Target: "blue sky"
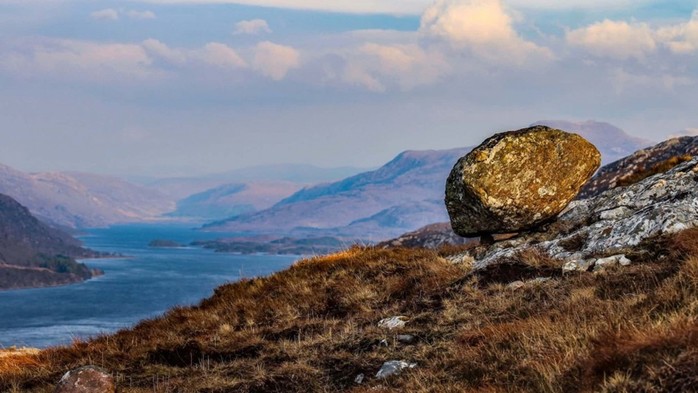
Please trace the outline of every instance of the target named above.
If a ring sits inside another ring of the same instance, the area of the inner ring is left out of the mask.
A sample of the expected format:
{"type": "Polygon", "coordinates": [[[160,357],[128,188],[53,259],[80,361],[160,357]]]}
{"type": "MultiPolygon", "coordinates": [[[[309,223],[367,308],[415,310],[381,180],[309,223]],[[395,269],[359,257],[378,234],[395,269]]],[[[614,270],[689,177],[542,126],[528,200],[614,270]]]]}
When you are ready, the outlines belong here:
{"type": "Polygon", "coordinates": [[[461,0],[340,1],[297,0],[185,1],[170,0],[132,1],[0,0],[0,137],[0,162],[25,170],[79,170],[105,173],[160,176],[202,174],[261,164],[294,162],[330,166],[377,166],[406,149],[442,149],[476,144],[495,131],[519,128],[541,119],[606,120],[637,136],[660,141],[673,134],[698,133],[698,115],[693,108],[698,100],[698,3],[692,2],[643,1],[461,0]]]}

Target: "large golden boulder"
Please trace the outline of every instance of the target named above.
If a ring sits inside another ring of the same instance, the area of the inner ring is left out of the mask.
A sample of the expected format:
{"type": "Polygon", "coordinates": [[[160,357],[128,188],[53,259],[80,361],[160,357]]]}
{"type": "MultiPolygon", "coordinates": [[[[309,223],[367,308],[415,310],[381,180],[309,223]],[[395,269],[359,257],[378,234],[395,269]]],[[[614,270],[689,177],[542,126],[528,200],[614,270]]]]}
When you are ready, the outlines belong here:
{"type": "Polygon", "coordinates": [[[553,218],[564,209],[578,193],[584,184],[600,166],[601,158],[599,151],[590,143],[580,136],[544,126],[537,126],[529,128],[497,134],[489,138],[456,163],[447,180],[445,201],[452,227],[457,234],[467,237],[473,236],[517,232],[532,228],[553,218]]]}

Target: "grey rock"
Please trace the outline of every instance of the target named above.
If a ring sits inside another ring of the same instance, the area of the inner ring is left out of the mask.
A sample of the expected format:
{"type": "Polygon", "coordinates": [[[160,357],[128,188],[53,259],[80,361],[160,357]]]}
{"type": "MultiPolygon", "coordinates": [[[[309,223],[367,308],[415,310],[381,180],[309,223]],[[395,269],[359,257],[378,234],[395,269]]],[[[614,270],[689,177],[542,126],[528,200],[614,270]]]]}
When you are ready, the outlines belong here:
{"type": "Polygon", "coordinates": [[[415,335],[405,334],[403,335],[397,335],[397,338],[398,342],[405,344],[410,344],[414,342],[415,340],[415,335]]]}
{"type": "Polygon", "coordinates": [[[356,376],[354,380],[354,383],[359,384],[361,384],[363,381],[365,377],[363,373],[361,373],[356,376]]]}
{"type": "Polygon", "coordinates": [[[385,328],[389,330],[398,329],[404,327],[407,322],[409,318],[405,316],[393,316],[393,317],[381,319],[378,323],[378,327],[385,328]]]}
{"type": "Polygon", "coordinates": [[[622,255],[615,255],[603,258],[597,259],[594,263],[594,271],[599,271],[610,266],[620,265],[625,266],[629,265],[630,261],[625,255],[621,254],[622,255]]]}
{"type": "MultiPolygon", "coordinates": [[[[540,228],[540,232],[524,234],[514,239],[493,244],[484,254],[478,255],[473,265],[474,269],[481,269],[506,257],[510,257],[525,249],[535,248],[550,256],[564,261],[563,271],[587,271],[602,256],[618,256],[616,263],[629,264],[629,259],[620,257],[644,240],[658,235],[675,233],[688,228],[698,226],[698,157],[690,161],[680,164],[667,172],[655,175],[627,187],[611,189],[595,197],[572,202],[559,216],[557,222],[550,224],[545,228],[540,228]],[[569,244],[576,244],[572,250],[569,244]]],[[[467,254],[452,256],[451,261],[467,258],[467,254]]]]}
{"type": "Polygon", "coordinates": [[[380,379],[384,379],[390,376],[398,374],[405,369],[412,368],[416,367],[416,363],[410,363],[406,361],[402,360],[394,360],[385,362],[377,373],[376,378],[380,379]]]}
{"type": "Polygon", "coordinates": [[[93,366],[87,366],[69,371],[62,377],[53,393],[112,393],[116,391],[115,383],[111,375],[106,371],[100,368],[93,366]]]}

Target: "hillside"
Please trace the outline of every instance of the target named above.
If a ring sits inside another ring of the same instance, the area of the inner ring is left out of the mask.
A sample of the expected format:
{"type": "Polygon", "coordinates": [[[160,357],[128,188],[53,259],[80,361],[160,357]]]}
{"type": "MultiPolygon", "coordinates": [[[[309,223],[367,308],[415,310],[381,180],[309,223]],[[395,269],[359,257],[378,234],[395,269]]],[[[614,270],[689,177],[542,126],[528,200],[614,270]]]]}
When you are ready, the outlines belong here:
{"type": "Polygon", "coordinates": [[[302,188],[301,184],[290,182],[263,182],[258,181],[254,182],[225,184],[187,197],[177,202],[176,210],[166,215],[172,217],[190,217],[207,219],[211,220],[222,217],[227,217],[254,212],[268,208],[302,188]]]}
{"type": "MultiPolygon", "coordinates": [[[[235,184],[266,183],[270,184],[274,183],[285,184],[291,183],[301,185],[314,184],[334,181],[365,171],[359,168],[349,167],[323,168],[306,164],[277,164],[242,168],[226,172],[193,177],[178,177],[154,179],[139,179],[137,182],[151,189],[156,190],[176,200],[181,200],[190,196],[225,186],[231,186],[235,184]]],[[[277,201],[287,196],[289,194],[280,196],[277,201]]]]}
{"type": "MultiPolygon", "coordinates": [[[[374,171],[364,173],[336,182],[303,189],[266,210],[257,213],[239,216],[225,221],[208,225],[205,229],[212,230],[241,231],[283,233],[297,229],[318,230],[330,230],[333,234],[350,237],[368,235],[360,228],[370,224],[366,221],[373,216],[379,219],[389,214],[389,210],[405,206],[409,208],[420,203],[440,200],[444,182],[444,174],[448,172],[456,159],[467,152],[467,148],[442,151],[410,151],[402,153],[382,167],[374,171]]],[[[412,222],[396,222],[389,219],[381,221],[371,220],[381,231],[375,235],[381,236],[385,233],[401,233],[411,226],[412,222]]],[[[436,203],[420,212],[420,220],[442,220],[445,212],[440,203],[436,203]]]]}
{"type": "Polygon", "coordinates": [[[695,305],[698,300],[698,231],[690,230],[667,237],[654,238],[635,248],[638,256],[629,267],[610,267],[596,273],[582,272],[560,275],[560,262],[530,255],[499,269],[473,271],[467,264],[452,264],[436,252],[423,250],[355,248],[330,256],[301,261],[285,272],[217,288],[214,295],[195,307],[173,309],[163,316],[111,335],[33,354],[0,357],[0,392],[50,392],[66,371],[92,363],[113,373],[120,392],[338,392],[541,392],[641,391],[670,392],[695,392],[698,386],[695,371],[698,364],[698,334],[695,305]],[[404,361],[404,371],[383,379],[377,374],[387,361],[404,361]],[[399,315],[405,326],[390,330],[380,321],[399,315]]]}
{"type": "Polygon", "coordinates": [[[605,166],[586,184],[578,197],[585,198],[595,196],[608,189],[633,183],[648,175],[664,171],[676,164],[681,160],[685,161],[698,154],[698,137],[685,136],[687,137],[673,138],[650,147],[637,151],[630,155],[605,166]],[[671,159],[675,160],[672,165],[671,159]]]}
{"type": "Polygon", "coordinates": [[[92,277],[93,273],[84,265],[76,262],[74,258],[96,257],[98,253],[82,248],[80,242],[60,231],[49,227],[38,220],[24,207],[8,196],[0,194],[0,290],[5,289],[58,285],[81,281],[92,277]]]}
{"type": "MultiPolygon", "coordinates": [[[[352,239],[378,241],[397,236],[431,223],[447,221],[448,217],[442,202],[445,180],[457,159],[472,148],[460,148],[448,150],[404,152],[382,167],[374,171],[367,172],[336,182],[303,189],[268,209],[256,213],[246,214],[206,225],[207,230],[220,231],[289,234],[298,237],[328,235],[352,239]]],[[[576,123],[560,121],[543,121],[538,123],[558,126],[586,137],[600,149],[605,162],[613,161],[650,143],[643,140],[632,137],[610,124],[590,121],[576,123]]]]}
{"type": "Polygon", "coordinates": [[[29,208],[32,213],[46,222],[72,228],[95,227],[118,223],[150,220],[174,209],[174,203],[168,198],[158,192],[135,185],[114,177],[82,173],[25,173],[0,164],[0,192],[10,196],[29,208]]]}

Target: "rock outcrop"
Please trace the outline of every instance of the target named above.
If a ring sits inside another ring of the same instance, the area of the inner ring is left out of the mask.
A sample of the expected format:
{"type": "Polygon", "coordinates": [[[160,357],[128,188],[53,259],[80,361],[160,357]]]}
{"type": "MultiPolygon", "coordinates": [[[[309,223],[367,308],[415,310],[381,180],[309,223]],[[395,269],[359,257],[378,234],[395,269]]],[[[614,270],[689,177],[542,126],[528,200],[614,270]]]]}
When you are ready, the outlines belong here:
{"type": "Polygon", "coordinates": [[[85,366],[68,372],[62,377],[53,393],[112,393],[116,392],[116,387],[112,376],[104,370],[93,366],[85,366]]]}
{"type": "Polygon", "coordinates": [[[530,128],[498,134],[489,138],[457,162],[447,180],[445,201],[453,229],[458,234],[465,237],[487,234],[516,232],[532,228],[556,216],[577,194],[583,185],[599,167],[601,159],[599,151],[590,143],[580,136],[544,126],[536,126],[530,128]]]}
{"type": "Polygon", "coordinates": [[[667,172],[654,175],[627,187],[611,189],[595,197],[583,200],[573,201],[555,222],[539,228],[539,232],[523,234],[516,238],[494,244],[486,250],[457,255],[452,258],[455,262],[468,261],[474,264],[475,269],[482,269],[494,263],[508,259],[525,250],[533,249],[564,262],[564,270],[590,270],[602,265],[615,264],[629,264],[631,260],[624,256],[644,240],[662,235],[675,233],[688,228],[698,226],[698,156],[691,160],[680,164],[667,172]]]}
{"type": "Polygon", "coordinates": [[[687,156],[693,156],[698,155],[698,137],[683,137],[670,139],[645,149],[639,150],[628,156],[602,167],[590,181],[584,185],[577,198],[582,199],[592,197],[612,188],[631,184],[642,175],[651,171],[663,173],[673,160],[677,162],[683,160],[687,156]]]}

